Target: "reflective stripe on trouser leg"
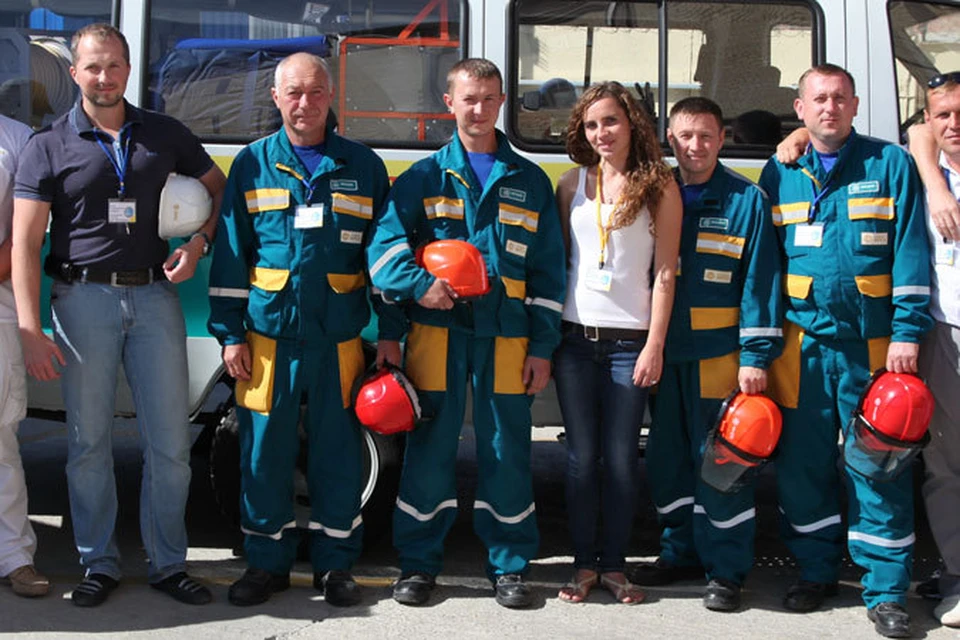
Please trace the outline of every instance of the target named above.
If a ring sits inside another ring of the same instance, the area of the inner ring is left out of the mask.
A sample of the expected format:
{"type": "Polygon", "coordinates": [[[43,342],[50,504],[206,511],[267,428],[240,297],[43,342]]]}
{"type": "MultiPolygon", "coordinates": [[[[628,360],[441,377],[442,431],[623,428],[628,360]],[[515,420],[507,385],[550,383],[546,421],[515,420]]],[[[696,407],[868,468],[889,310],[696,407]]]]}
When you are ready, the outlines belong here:
{"type": "Polygon", "coordinates": [[[831,583],[836,581],[843,549],[843,529],[840,517],[838,459],[838,424],[836,379],[838,375],[836,355],[808,336],[804,336],[798,357],[790,359],[798,368],[789,374],[799,379],[799,400],[797,409],[782,407],[783,427],[775,465],[777,476],[778,497],[781,510],[781,536],[796,559],[801,570],[800,578],[814,582],[831,583]]]}
{"type": "MultiPolygon", "coordinates": [[[[700,479],[703,446],[722,404],[722,400],[704,399],[700,401],[702,419],[697,432],[692,436],[693,446],[692,454],[697,481],[693,523],[696,548],[708,578],[721,578],[742,584],[754,561],[754,542],[756,526],[756,515],[753,483],[748,483],[735,493],[722,493],[700,479]]],[[[732,379],[731,383],[734,387],[737,383],[732,379]]]]}
{"type": "MultiPolygon", "coordinates": [[[[848,547],[852,560],[867,571],[862,578],[864,603],[869,608],[885,601],[893,601],[905,606],[911,578],[914,535],[914,521],[912,482],[912,469],[905,470],[900,476],[889,482],[874,482],[846,468],[848,507],[848,547]]],[[[844,373],[840,379],[838,403],[841,416],[850,416],[877,363],[871,364],[866,345],[862,343],[844,344],[844,373]]],[[[846,421],[843,426],[845,442],[854,437],[846,421]]]]}
{"type": "MultiPolygon", "coordinates": [[[[444,540],[457,515],[455,470],[459,437],[463,422],[466,392],[466,373],[468,366],[465,336],[451,331],[445,349],[427,354],[426,358],[444,353],[443,361],[417,362],[417,366],[426,369],[432,364],[435,378],[438,370],[447,369],[443,377],[445,390],[419,392],[426,411],[432,411],[434,417],[419,424],[415,430],[408,433],[393,529],[394,544],[397,549],[402,572],[422,571],[432,575],[439,573],[442,567],[444,540]]],[[[428,345],[410,344],[420,333],[410,332],[404,359],[409,372],[411,354],[428,345]]],[[[423,340],[438,340],[439,335],[426,335],[423,340]]]]}
{"type": "Polygon", "coordinates": [[[691,457],[690,424],[701,421],[698,399],[698,362],[665,365],[655,394],[651,395],[652,425],[647,442],[645,460],[652,499],[657,511],[662,531],[660,539],[660,555],[665,561],[678,566],[694,566],[700,564],[694,545],[693,516],[695,481],[693,462],[691,457]],[[690,387],[695,384],[692,393],[690,387]]]}
{"type": "Polygon", "coordinates": [[[311,499],[311,559],[315,573],[338,569],[349,570],[362,551],[363,528],[360,513],[360,497],[363,479],[361,428],[352,410],[343,406],[343,390],[352,387],[353,379],[341,380],[341,375],[348,377],[363,371],[363,355],[358,341],[340,345],[348,348],[340,350],[334,342],[304,351],[304,374],[306,378],[307,404],[305,417],[309,446],[308,480],[311,499]],[[358,358],[359,362],[350,367],[348,362],[358,358]]]}
{"type": "Polygon", "coordinates": [[[522,381],[522,369],[526,351],[526,339],[487,338],[473,340],[471,345],[473,368],[473,422],[476,439],[478,482],[473,517],[475,531],[486,547],[488,552],[487,573],[492,580],[498,575],[523,573],[539,549],[539,533],[537,528],[530,465],[531,443],[531,396],[526,395],[522,381]]]}
{"type": "Polygon", "coordinates": [[[294,344],[277,340],[273,368],[274,376],[270,411],[267,415],[238,406],[237,413],[239,425],[241,460],[241,528],[245,535],[244,544],[248,565],[280,575],[289,573],[295,558],[298,539],[293,506],[293,474],[299,447],[298,424],[300,418],[301,382],[301,357],[294,344]]]}

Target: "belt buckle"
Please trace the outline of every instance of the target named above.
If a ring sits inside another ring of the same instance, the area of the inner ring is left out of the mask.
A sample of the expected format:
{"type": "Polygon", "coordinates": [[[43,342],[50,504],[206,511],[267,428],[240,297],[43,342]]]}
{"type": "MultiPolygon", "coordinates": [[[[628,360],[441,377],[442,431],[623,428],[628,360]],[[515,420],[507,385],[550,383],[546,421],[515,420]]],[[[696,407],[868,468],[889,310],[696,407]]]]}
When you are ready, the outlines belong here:
{"type": "Polygon", "coordinates": [[[595,327],[583,326],[584,334],[584,338],[592,342],[596,342],[600,340],[599,333],[599,327],[595,327]]]}
{"type": "Polygon", "coordinates": [[[122,286],[119,282],[118,277],[119,273],[117,272],[111,272],[110,277],[110,285],[114,287],[122,286]]]}

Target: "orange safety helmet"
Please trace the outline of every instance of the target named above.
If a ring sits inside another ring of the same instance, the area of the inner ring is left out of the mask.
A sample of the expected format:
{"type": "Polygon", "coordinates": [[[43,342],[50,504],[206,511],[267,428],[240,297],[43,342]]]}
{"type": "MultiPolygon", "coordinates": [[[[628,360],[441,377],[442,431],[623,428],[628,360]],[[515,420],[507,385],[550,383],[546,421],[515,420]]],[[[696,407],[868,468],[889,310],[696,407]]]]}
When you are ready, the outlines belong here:
{"type": "Polygon", "coordinates": [[[354,410],[360,423],[374,432],[384,435],[390,435],[407,431],[412,431],[421,417],[421,409],[416,390],[401,370],[391,365],[368,373],[360,382],[354,397],[354,410]]]}
{"type": "Polygon", "coordinates": [[[434,276],[445,280],[450,284],[461,300],[483,296],[491,290],[484,259],[479,250],[472,244],[463,240],[447,239],[433,241],[419,248],[416,253],[416,262],[434,276]]]}
{"type": "Polygon", "coordinates": [[[782,431],[782,417],[779,409],[773,401],[762,395],[748,395],[736,389],[724,402],[720,409],[717,421],[707,440],[701,471],[702,479],[717,490],[729,493],[735,492],[747,484],[748,480],[758,472],[760,466],[772,457],[782,431]]]}
{"type": "Polygon", "coordinates": [[[935,402],[932,393],[918,376],[906,373],[893,373],[881,368],[872,377],[862,394],[851,419],[852,438],[848,433],[844,446],[846,466],[865,476],[876,480],[892,480],[902,473],[930,439],[928,427],[934,411],[935,402]]]}

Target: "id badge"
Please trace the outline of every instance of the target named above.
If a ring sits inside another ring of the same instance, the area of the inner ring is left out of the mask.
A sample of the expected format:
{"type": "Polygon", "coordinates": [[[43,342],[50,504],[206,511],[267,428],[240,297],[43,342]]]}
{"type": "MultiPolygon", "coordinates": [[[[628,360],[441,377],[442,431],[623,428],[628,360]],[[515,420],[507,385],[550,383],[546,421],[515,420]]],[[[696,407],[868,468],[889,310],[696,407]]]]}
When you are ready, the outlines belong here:
{"type": "Polygon", "coordinates": [[[799,247],[821,247],[823,239],[823,223],[813,223],[811,224],[801,224],[795,225],[794,246],[799,247]]]}
{"type": "Polygon", "coordinates": [[[953,242],[949,243],[937,243],[935,250],[935,263],[938,265],[954,266],[955,262],[955,248],[953,242]]]}
{"type": "Polygon", "coordinates": [[[324,206],[322,203],[313,205],[298,205],[296,209],[295,222],[295,228],[300,229],[319,228],[323,226],[324,210],[324,206]]]}
{"type": "Polygon", "coordinates": [[[108,200],[108,222],[116,224],[131,224],[136,222],[136,199],[127,199],[115,198],[108,200]]]}
{"type": "Polygon", "coordinates": [[[611,290],[612,284],[612,272],[597,268],[592,268],[587,271],[585,279],[585,284],[588,289],[596,291],[607,292],[611,290]]]}

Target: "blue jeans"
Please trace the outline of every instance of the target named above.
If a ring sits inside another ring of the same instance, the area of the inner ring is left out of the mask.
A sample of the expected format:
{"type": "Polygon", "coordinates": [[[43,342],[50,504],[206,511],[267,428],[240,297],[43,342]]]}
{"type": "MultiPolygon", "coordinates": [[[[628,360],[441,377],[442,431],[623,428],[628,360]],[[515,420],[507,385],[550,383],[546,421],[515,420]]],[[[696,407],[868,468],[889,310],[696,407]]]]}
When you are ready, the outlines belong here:
{"type": "Polygon", "coordinates": [[[68,362],[62,373],[61,385],[67,416],[68,454],[66,471],[75,541],[85,571],[120,579],[120,558],[114,533],[117,510],[116,483],[114,476],[111,438],[119,365],[123,365],[135,404],[143,459],[140,505],[141,537],[150,563],[149,580],[154,583],[185,569],[187,541],[184,513],[190,484],[187,369],[185,325],[175,286],[165,281],[136,287],[54,282],[51,298],[56,341],[68,362]]]}
{"type": "Polygon", "coordinates": [[[564,421],[568,452],[566,479],[567,510],[575,557],[574,568],[596,569],[602,572],[622,571],[636,507],[639,434],[648,390],[633,384],[632,375],[639,354],[645,343],[646,336],[639,340],[601,340],[593,343],[575,332],[567,332],[555,355],[555,376],[559,401],[564,421]],[[598,546],[597,525],[598,515],[602,516],[603,530],[598,546]]]}

